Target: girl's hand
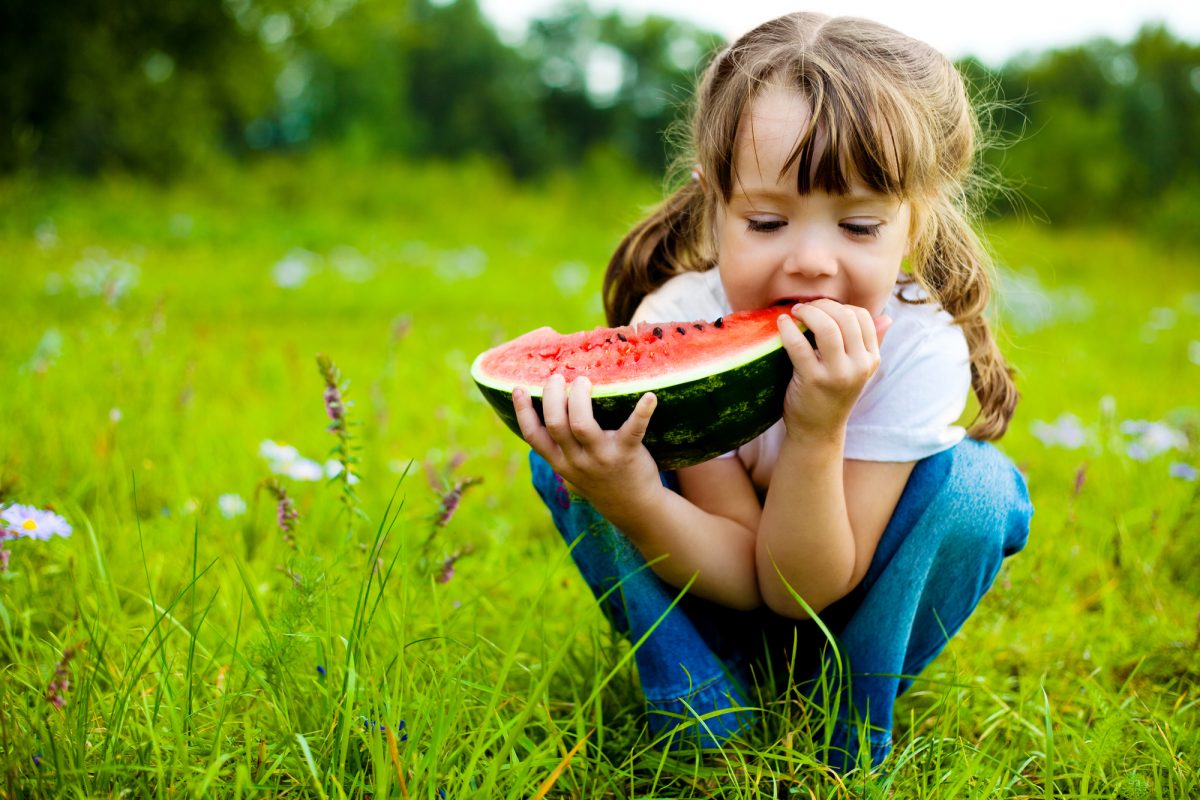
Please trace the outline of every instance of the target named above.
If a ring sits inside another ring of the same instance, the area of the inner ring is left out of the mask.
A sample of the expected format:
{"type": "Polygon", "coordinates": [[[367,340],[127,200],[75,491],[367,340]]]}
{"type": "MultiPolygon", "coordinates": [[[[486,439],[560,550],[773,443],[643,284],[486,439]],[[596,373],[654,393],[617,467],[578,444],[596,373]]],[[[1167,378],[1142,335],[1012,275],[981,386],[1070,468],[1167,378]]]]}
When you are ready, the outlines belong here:
{"type": "Polygon", "coordinates": [[[792,307],[792,316],[813,332],[817,345],[815,350],[791,319],[779,318],[779,328],[784,345],[793,364],[794,372],[785,397],[784,418],[789,436],[800,437],[839,435],[844,429],[851,411],[868,379],[874,374],[880,362],[879,343],[892,321],[887,315],[873,318],[867,310],[825,299],[792,307]]]}
{"type": "Polygon", "coordinates": [[[594,419],[590,396],[592,386],[588,379],[581,377],[571,383],[569,394],[563,376],[553,375],[544,386],[542,401],[544,424],[539,419],[528,394],[519,388],[513,392],[514,407],[523,438],[566,481],[598,508],[611,503],[636,502],[641,493],[649,494],[661,488],[658,467],[642,442],[656,403],[655,395],[648,393],[642,396],[631,415],[618,430],[603,430],[594,419]]]}

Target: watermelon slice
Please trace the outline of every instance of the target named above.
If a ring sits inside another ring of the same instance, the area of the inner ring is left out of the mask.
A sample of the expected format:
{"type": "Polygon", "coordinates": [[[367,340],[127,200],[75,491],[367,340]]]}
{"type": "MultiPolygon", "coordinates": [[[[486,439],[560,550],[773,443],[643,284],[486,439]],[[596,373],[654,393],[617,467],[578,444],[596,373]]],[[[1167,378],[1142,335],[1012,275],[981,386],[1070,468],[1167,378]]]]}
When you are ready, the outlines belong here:
{"type": "Polygon", "coordinates": [[[775,321],[786,309],[775,307],[736,313],[711,321],[649,323],[566,334],[542,327],[478,355],[470,372],[487,401],[510,429],[521,435],[511,396],[518,385],[528,392],[540,417],[543,385],[552,374],[562,374],[568,383],[583,375],[591,380],[593,412],[602,429],[619,429],[644,393],[653,392],[658,400],[644,443],[662,469],[672,469],[703,462],[755,438],[781,418],[785,391],[793,369],[782,344],[775,321]]]}

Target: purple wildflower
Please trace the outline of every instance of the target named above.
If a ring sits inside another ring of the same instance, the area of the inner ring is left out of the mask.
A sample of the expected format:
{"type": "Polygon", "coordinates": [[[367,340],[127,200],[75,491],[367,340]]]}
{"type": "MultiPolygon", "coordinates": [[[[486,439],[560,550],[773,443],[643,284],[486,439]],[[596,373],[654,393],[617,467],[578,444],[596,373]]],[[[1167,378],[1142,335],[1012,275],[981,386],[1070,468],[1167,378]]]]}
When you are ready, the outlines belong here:
{"type": "Polygon", "coordinates": [[[1078,470],[1075,477],[1073,493],[1073,497],[1078,497],[1083,489],[1086,480],[1088,468],[1088,464],[1084,463],[1078,470]]]}
{"type": "Polygon", "coordinates": [[[0,573],[7,572],[11,554],[11,552],[5,547],[4,540],[11,537],[15,537],[15,533],[0,526],[0,573]]]}
{"type": "Polygon", "coordinates": [[[319,371],[325,384],[324,401],[326,412],[332,423],[326,430],[340,436],[346,434],[346,405],[342,395],[340,372],[327,355],[319,354],[317,360],[319,371]]]}
{"type": "Polygon", "coordinates": [[[443,563],[441,571],[436,579],[438,583],[445,584],[449,582],[454,577],[454,566],[458,559],[462,557],[462,552],[456,552],[445,559],[443,563]]]}
{"type": "Polygon", "coordinates": [[[451,581],[455,574],[455,566],[458,560],[472,552],[472,548],[469,546],[453,553],[444,560],[442,564],[441,570],[435,579],[438,583],[445,584],[451,581]]]}
{"type": "Polygon", "coordinates": [[[277,524],[282,533],[285,544],[294,549],[296,548],[294,532],[299,515],[292,500],[283,486],[277,479],[271,478],[263,481],[261,485],[273,496],[277,505],[277,524]]]}
{"type": "Polygon", "coordinates": [[[482,482],[482,478],[470,477],[455,482],[454,486],[442,497],[441,504],[435,523],[435,527],[444,527],[454,515],[465,491],[472,486],[482,482]]]}
{"type": "Polygon", "coordinates": [[[62,656],[57,664],[53,675],[47,687],[46,698],[53,706],[60,709],[66,705],[66,694],[69,689],[69,664],[82,647],[82,643],[72,647],[68,647],[64,649],[62,656]]]}
{"type": "Polygon", "coordinates": [[[1031,434],[1046,446],[1059,446],[1068,449],[1078,449],[1087,443],[1090,432],[1075,415],[1068,413],[1062,413],[1052,424],[1038,419],[1031,424],[1031,434]]]}
{"type": "Polygon", "coordinates": [[[289,535],[294,531],[295,521],[298,517],[298,514],[291,499],[285,493],[281,493],[277,505],[277,525],[284,533],[289,535]]]}
{"type": "Polygon", "coordinates": [[[344,418],[344,408],[340,392],[337,386],[333,385],[328,385],[324,393],[324,399],[326,411],[329,418],[336,423],[341,422],[344,418]]]}
{"type": "Polygon", "coordinates": [[[1198,476],[1198,472],[1196,468],[1184,462],[1173,462],[1169,468],[1169,476],[1187,481],[1196,481],[1198,476]]]}
{"type": "Polygon", "coordinates": [[[1120,430],[1124,434],[1135,438],[1127,447],[1127,454],[1135,460],[1144,461],[1173,449],[1183,451],[1188,449],[1188,440],[1185,433],[1162,422],[1153,422],[1142,420],[1126,420],[1121,423],[1120,430]]]}

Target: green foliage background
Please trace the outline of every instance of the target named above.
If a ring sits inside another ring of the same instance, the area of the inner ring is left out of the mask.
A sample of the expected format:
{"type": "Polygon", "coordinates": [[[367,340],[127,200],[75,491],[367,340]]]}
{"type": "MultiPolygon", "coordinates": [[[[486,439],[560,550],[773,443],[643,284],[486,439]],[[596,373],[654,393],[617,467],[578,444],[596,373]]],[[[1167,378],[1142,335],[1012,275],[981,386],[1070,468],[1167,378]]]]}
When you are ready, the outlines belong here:
{"type": "MultiPolygon", "coordinates": [[[[695,76],[707,57],[723,44],[717,36],[681,22],[653,16],[631,21],[615,13],[598,15],[582,3],[568,4],[532,24],[519,41],[502,41],[471,0],[436,3],[431,0],[225,0],[219,3],[137,0],[117,5],[87,2],[5,3],[0,46],[0,170],[96,173],[116,168],[165,178],[206,170],[214,160],[332,147],[361,163],[387,157],[456,159],[471,156],[494,157],[518,177],[543,176],[574,165],[594,150],[615,150],[653,176],[661,173],[672,155],[663,134],[685,111],[695,76]]],[[[983,120],[996,145],[988,159],[1014,191],[997,199],[996,213],[1030,212],[1058,224],[1133,223],[1163,239],[1196,241],[1200,173],[1200,45],[1181,41],[1162,26],[1147,26],[1128,42],[1097,40],[996,65],[963,60],[981,99],[995,104],[983,120]]]]}

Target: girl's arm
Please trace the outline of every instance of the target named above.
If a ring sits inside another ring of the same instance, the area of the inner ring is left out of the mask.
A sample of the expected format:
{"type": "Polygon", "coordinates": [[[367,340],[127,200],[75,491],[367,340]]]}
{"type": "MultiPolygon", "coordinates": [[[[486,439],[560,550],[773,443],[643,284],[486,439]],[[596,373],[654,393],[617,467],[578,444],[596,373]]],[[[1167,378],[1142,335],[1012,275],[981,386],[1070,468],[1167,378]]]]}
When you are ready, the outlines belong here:
{"type": "Polygon", "coordinates": [[[866,573],[878,543],[912,469],[912,463],[877,463],[845,460],[844,451],[846,423],[866,382],[879,365],[879,340],[891,321],[884,318],[873,320],[867,310],[827,300],[794,306],[792,313],[814,333],[818,347],[814,350],[791,319],[780,319],[780,332],[795,369],[785,402],[786,436],[776,463],[757,532],[756,554],[760,590],[767,605],[778,613],[800,619],[808,614],[791,593],[795,592],[815,613],[849,593],[866,573]]]}
{"type": "MultiPolygon", "coordinates": [[[[732,608],[749,609],[760,606],[753,520],[709,512],[662,485],[657,467],[642,442],[655,402],[654,395],[645,394],[629,419],[618,431],[603,431],[592,417],[589,382],[584,377],[573,382],[569,395],[562,377],[554,376],[547,383],[543,392],[543,426],[525,392],[514,392],[514,406],[524,438],[570,485],[630,539],[660,577],[677,588],[690,584],[691,593],[732,608]]],[[[743,490],[755,498],[748,477],[737,462],[727,464],[730,481],[742,480],[743,490]]]]}
{"type": "MultiPolygon", "coordinates": [[[[785,616],[802,618],[808,615],[779,578],[786,575],[789,586],[817,613],[852,590],[865,575],[879,541],[911,473],[914,462],[841,461],[841,480],[832,482],[820,479],[814,463],[802,463],[800,475],[795,474],[794,463],[780,458],[773,477],[774,495],[768,495],[772,513],[784,521],[782,542],[773,562],[768,552],[768,575],[759,568],[759,589],[768,605],[785,616]],[[845,493],[844,508],[849,530],[812,512],[828,508],[839,490],[845,493]]],[[[762,535],[763,508],[746,472],[737,459],[717,459],[677,472],[682,495],[709,513],[739,522],[758,536],[762,535]]],[[[816,448],[808,454],[818,456],[816,448]]]]}
{"type": "Polygon", "coordinates": [[[785,443],[776,465],[758,533],[757,564],[763,601],[778,614],[799,619],[809,614],[792,594],[792,590],[817,614],[849,593],[865,575],[913,467],[913,462],[894,463],[844,460],[841,441],[823,441],[806,444],[795,440],[785,443]]]}

